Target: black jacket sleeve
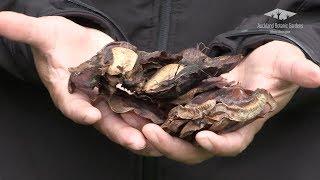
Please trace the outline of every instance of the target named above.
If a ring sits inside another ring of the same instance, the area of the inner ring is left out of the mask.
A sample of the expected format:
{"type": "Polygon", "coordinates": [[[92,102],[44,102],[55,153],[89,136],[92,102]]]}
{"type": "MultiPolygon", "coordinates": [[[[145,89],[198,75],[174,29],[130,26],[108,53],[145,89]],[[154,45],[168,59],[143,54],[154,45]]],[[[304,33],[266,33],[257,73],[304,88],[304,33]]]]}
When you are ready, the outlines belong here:
{"type": "MultiPolygon", "coordinates": [[[[127,39],[119,28],[109,16],[89,5],[85,4],[80,1],[74,0],[4,0],[0,0],[0,11],[12,11],[36,17],[47,16],[62,16],[70,19],[81,25],[98,29],[104,32],[113,38],[119,40],[127,40],[127,39]]],[[[0,37],[0,67],[9,72],[20,79],[32,82],[40,82],[34,65],[33,58],[30,47],[25,44],[11,41],[3,37],[0,37]]]]}
{"type": "Polygon", "coordinates": [[[241,53],[246,54],[263,44],[273,40],[280,40],[289,42],[296,45],[302,49],[308,58],[320,66],[320,1],[316,0],[281,0],[275,9],[279,8],[280,9],[296,13],[296,15],[285,20],[279,20],[265,15],[253,16],[246,18],[235,30],[218,35],[211,44],[212,50],[211,55],[215,56],[215,55],[223,53],[241,53]],[[281,24],[285,24],[289,26],[270,27],[266,26],[263,28],[259,27],[258,24],[275,24],[273,23],[281,24]]]}

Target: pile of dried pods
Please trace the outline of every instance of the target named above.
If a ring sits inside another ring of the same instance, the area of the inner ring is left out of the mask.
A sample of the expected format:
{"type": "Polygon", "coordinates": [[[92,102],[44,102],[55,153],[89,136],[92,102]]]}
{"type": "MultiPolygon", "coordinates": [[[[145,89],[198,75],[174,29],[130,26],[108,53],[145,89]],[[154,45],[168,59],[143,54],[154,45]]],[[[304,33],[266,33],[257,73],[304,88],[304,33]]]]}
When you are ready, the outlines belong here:
{"type": "Polygon", "coordinates": [[[153,122],[160,125],[165,131],[188,141],[193,141],[196,133],[202,130],[209,130],[219,133],[234,131],[248,124],[274,110],[276,106],[276,103],[271,95],[265,89],[258,89],[254,91],[244,89],[238,84],[234,83],[229,83],[219,75],[228,72],[238,65],[244,58],[242,55],[222,56],[211,58],[206,55],[196,48],[187,49],[175,54],[157,51],[151,53],[142,51],[138,51],[136,47],[126,42],[113,42],[104,47],[97,55],[75,68],[70,68],[69,92],[73,93],[76,89],[85,93],[94,101],[101,100],[107,101],[111,109],[117,113],[123,113],[131,111],[141,116],[149,119],[153,122]]]}

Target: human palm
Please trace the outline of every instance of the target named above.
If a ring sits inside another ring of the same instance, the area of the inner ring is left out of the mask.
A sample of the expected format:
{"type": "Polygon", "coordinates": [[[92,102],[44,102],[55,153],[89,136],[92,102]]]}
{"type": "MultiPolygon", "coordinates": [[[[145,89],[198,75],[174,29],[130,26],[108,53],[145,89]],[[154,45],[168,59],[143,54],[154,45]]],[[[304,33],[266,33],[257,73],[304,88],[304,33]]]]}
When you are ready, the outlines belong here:
{"type": "Polygon", "coordinates": [[[101,117],[100,111],[92,106],[87,96],[78,92],[69,95],[68,88],[68,82],[70,74],[68,68],[76,66],[93,56],[106,44],[112,41],[111,38],[100,31],[80,26],[62,17],[44,17],[38,19],[33,31],[31,31],[31,37],[33,33],[39,34],[38,35],[36,40],[30,39],[31,41],[35,41],[32,45],[32,49],[37,70],[42,81],[49,91],[53,100],[59,109],[67,116],[71,119],[79,123],[86,124],[91,124],[99,120],[101,117]]]}
{"type": "Polygon", "coordinates": [[[159,126],[152,124],[146,125],[143,129],[144,134],[151,144],[163,154],[171,158],[185,163],[192,164],[198,163],[213,156],[233,156],[238,154],[244,150],[250,143],[253,139],[255,134],[259,131],[267,119],[274,115],[284,108],[289,101],[300,86],[311,88],[320,87],[320,68],[305,57],[302,51],[297,47],[289,43],[280,41],[273,41],[256,49],[246,57],[244,61],[230,72],[223,75],[227,80],[239,82],[245,88],[253,90],[259,88],[263,88],[269,91],[275,98],[278,104],[276,110],[271,114],[266,117],[259,119],[252,123],[236,131],[225,134],[219,135],[209,131],[201,131],[196,136],[196,140],[200,147],[196,147],[177,138],[172,137],[163,131],[159,126]]]}
{"type": "Polygon", "coordinates": [[[318,68],[310,61],[306,60],[305,56],[299,48],[289,43],[278,41],[273,41],[258,48],[247,57],[243,63],[227,74],[223,75],[226,78],[238,82],[247,89],[254,90],[257,88],[263,88],[269,91],[274,97],[278,103],[278,109],[273,113],[277,113],[280,110],[287,104],[298,88],[299,86],[310,87],[316,87],[319,80],[316,75],[317,75],[318,68]],[[312,68],[308,68],[310,64],[312,68]],[[303,75],[307,75],[307,78],[303,75]]]}
{"type": "Polygon", "coordinates": [[[65,116],[78,123],[85,124],[92,124],[101,132],[117,143],[118,143],[129,149],[138,151],[146,148],[146,141],[141,132],[137,129],[141,128],[141,123],[146,123],[147,121],[131,113],[124,114],[120,116],[112,112],[106,104],[98,104],[96,108],[90,104],[90,99],[84,94],[80,92],[76,92],[71,95],[68,91],[68,82],[70,74],[68,68],[77,66],[83,62],[89,59],[107,44],[114,40],[99,30],[83,27],[63,17],[52,16],[48,17],[35,18],[12,12],[0,12],[0,35],[13,40],[23,42],[30,45],[34,56],[34,60],[39,76],[49,92],[55,105],[60,109],[65,116]]]}

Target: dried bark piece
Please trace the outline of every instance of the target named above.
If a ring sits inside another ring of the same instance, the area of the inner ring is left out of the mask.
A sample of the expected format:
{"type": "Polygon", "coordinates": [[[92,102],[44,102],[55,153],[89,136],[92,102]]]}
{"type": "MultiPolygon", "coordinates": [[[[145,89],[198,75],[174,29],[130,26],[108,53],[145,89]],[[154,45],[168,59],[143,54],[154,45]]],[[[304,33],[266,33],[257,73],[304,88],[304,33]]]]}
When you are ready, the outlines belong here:
{"type": "Polygon", "coordinates": [[[212,99],[211,99],[207,101],[202,103],[203,104],[188,104],[184,106],[178,106],[175,108],[170,111],[169,116],[173,114],[178,117],[182,119],[190,120],[194,120],[202,118],[214,109],[216,105],[216,100],[212,99]]]}
{"type": "Polygon", "coordinates": [[[182,104],[186,104],[192,100],[196,95],[209,91],[216,90],[225,87],[231,86],[234,83],[232,82],[227,82],[224,78],[220,77],[212,77],[204,80],[200,83],[194,88],[190,90],[186,93],[178,97],[171,102],[172,103],[178,105],[182,104]]]}
{"type": "Polygon", "coordinates": [[[163,67],[158,71],[145,83],[144,88],[143,90],[146,92],[154,91],[161,86],[161,82],[172,80],[179,72],[184,69],[184,66],[180,64],[169,64],[163,67]]]}
{"type": "Polygon", "coordinates": [[[82,91],[90,97],[92,101],[106,101],[113,112],[121,114],[131,111],[160,125],[166,132],[191,142],[193,141],[196,133],[202,130],[210,130],[218,133],[222,133],[236,130],[257,119],[264,116],[275,109],[276,103],[273,98],[266,90],[260,89],[253,91],[247,90],[234,82],[228,82],[219,75],[227,73],[243,61],[244,57],[241,55],[228,55],[211,58],[198,49],[194,48],[187,49],[175,54],[159,51],[152,52],[138,51],[136,47],[126,42],[114,42],[107,45],[95,56],[75,68],[70,68],[69,92],[72,93],[76,90],[82,91]]]}
{"type": "Polygon", "coordinates": [[[77,89],[86,93],[90,93],[93,88],[99,86],[100,76],[103,76],[106,72],[110,72],[112,74],[118,74],[115,69],[121,70],[127,72],[131,67],[135,58],[134,54],[137,50],[136,47],[126,42],[114,42],[107,45],[93,57],[89,60],[74,68],[68,68],[71,74],[69,80],[69,92],[73,93],[75,89],[77,89]]]}
{"type": "Polygon", "coordinates": [[[130,90],[135,92],[135,94],[141,96],[139,97],[144,97],[151,96],[149,92],[152,89],[148,89],[157,87],[158,83],[156,83],[164,80],[172,78],[172,75],[165,76],[163,77],[164,74],[160,70],[164,68],[165,72],[169,69],[174,69],[175,64],[176,64],[180,61],[181,57],[179,54],[168,54],[165,52],[161,52],[157,51],[152,53],[148,53],[143,51],[138,51],[138,59],[136,64],[132,71],[123,76],[122,83],[123,87],[130,90]]]}
{"type": "Polygon", "coordinates": [[[110,75],[115,75],[124,74],[132,70],[134,67],[138,58],[138,54],[135,52],[133,50],[122,47],[115,47],[111,49],[113,56],[113,63],[108,67],[107,72],[110,75]]]}
{"type": "Polygon", "coordinates": [[[198,50],[194,49],[189,49],[182,52],[182,59],[179,63],[184,68],[177,72],[175,71],[170,71],[170,74],[175,74],[174,78],[167,78],[167,80],[159,81],[158,82],[157,88],[152,90],[153,91],[143,92],[151,95],[156,98],[176,98],[187,92],[189,90],[203,80],[212,77],[216,77],[228,72],[240,63],[241,63],[244,57],[242,55],[228,56],[221,57],[217,58],[211,58],[205,55],[198,50]]]}
{"type": "Polygon", "coordinates": [[[192,140],[194,137],[196,132],[198,132],[202,130],[206,129],[206,126],[208,129],[208,124],[205,120],[201,119],[197,119],[199,120],[190,121],[184,126],[180,133],[179,137],[183,139],[185,139],[192,140]]]}
{"type": "Polygon", "coordinates": [[[157,124],[161,124],[163,123],[166,116],[166,112],[162,111],[164,110],[159,109],[153,104],[148,103],[140,100],[137,100],[120,92],[116,93],[118,94],[114,94],[107,100],[108,104],[113,112],[121,114],[124,113],[132,111],[144,118],[150,119],[153,123],[157,124]]]}
{"type": "MultiPolygon", "coordinates": [[[[174,108],[169,112],[169,116],[163,127],[167,129],[171,133],[177,133],[177,129],[181,128],[181,127],[177,128],[175,121],[186,121],[185,125],[182,129],[179,135],[181,137],[185,137],[197,132],[205,127],[209,130],[219,133],[229,131],[243,126],[257,119],[262,117],[267,113],[274,110],[276,106],[276,103],[268,92],[262,89],[258,89],[254,91],[246,90],[238,85],[227,87],[225,87],[218,90],[214,90],[203,93],[197,96],[184,106],[181,105],[174,108]],[[171,129],[171,123],[173,123],[173,127],[171,129]]],[[[184,124],[180,123],[183,127],[184,124]]]]}

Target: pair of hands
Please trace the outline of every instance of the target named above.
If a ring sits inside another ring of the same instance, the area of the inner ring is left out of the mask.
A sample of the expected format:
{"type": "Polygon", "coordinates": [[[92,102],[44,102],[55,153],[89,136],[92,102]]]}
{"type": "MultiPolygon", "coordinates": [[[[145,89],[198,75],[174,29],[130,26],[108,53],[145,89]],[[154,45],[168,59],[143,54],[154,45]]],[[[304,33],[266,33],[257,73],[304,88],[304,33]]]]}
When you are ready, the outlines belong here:
{"type": "Polygon", "coordinates": [[[56,106],[61,110],[64,115],[78,123],[92,125],[113,141],[139,154],[150,156],[163,156],[188,164],[193,164],[201,162],[213,156],[234,156],[243,151],[249,144],[268,118],[277,113],[287,105],[299,86],[311,88],[320,87],[320,68],[306,58],[299,48],[289,43],[278,41],[273,41],[258,48],[249,55],[244,62],[229,73],[223,75],[226,79],[240,82],[245,88],[253,90],[260,88],[267,89],[275,98],[278,103],[278,107],[274,113],[268,117],[256,121],[234,132],[220,135],[207,131],[200,132],[195,136],[200,147],[194,146],[184,141],[169,135],[158,126],[132,113],[128,113],[120,115],[113,113],[105,103],[101,103],[94,107],[90,104],[89,98],[85,95],[80,93],[69,94],[67,89],[69,76],[68,68],[76,66],[93,56],[108,43],[113,41],[109,36],[97,30],[83,27],[62,17],[47,17],[35,18],[12,12],[0,12],[0,35],[12,40],[26,43],[31,45],[37,70],[42,81],[48,90],[56,106]]]}

